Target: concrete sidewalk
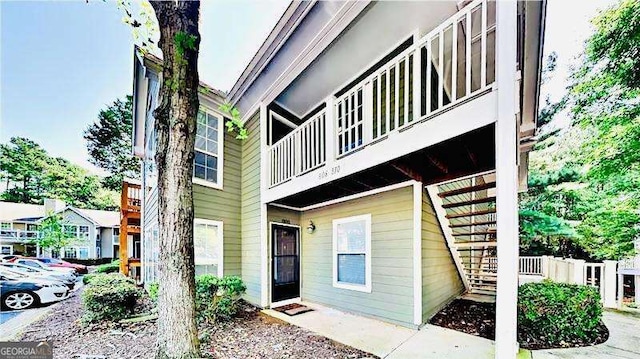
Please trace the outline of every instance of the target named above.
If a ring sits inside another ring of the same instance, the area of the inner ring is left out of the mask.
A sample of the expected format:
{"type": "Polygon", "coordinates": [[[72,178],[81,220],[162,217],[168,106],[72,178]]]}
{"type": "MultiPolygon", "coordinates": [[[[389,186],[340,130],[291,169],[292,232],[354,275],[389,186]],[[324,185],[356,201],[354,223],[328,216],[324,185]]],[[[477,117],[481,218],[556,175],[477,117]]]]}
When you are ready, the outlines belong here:
{"type": "Polygon", "coordinates": [[[578,348],[556,349],[539,350],[531,351],[531,358],[536,359],[558,359],[563,358],[570,359],[587,358],[610,359],[636,359],[640,358],[640,314],[611,310],[604,311],[603,319],[610,332],[609,339],[604,343],[594,346],[578,348]]]}
{"type": "Polygon", "coordinates": [[[312,331],[335,341],[387,359],[422,358],[473,359],[494,358],[494,345],[493,341],[452,330],[427,324],[419,330],[415,330],[343,312],[312,303],[303,303],[315,310],[295,316],[291,316],[269,309],[262,310],[264,313],[289,323],[312,331]]]}

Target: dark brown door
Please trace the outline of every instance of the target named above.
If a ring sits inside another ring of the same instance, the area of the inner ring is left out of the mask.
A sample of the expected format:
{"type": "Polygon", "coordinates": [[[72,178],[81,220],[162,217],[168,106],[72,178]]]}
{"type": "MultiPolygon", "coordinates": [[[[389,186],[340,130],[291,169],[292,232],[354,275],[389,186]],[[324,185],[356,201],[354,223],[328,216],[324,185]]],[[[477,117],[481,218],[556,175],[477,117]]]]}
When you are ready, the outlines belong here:
{"type": "Polygon", "coordinates": [[[272,301],[275,302],[300,297],[300,289],[299,228],[295,227],[274,224],[272,227],[272,301]]]}

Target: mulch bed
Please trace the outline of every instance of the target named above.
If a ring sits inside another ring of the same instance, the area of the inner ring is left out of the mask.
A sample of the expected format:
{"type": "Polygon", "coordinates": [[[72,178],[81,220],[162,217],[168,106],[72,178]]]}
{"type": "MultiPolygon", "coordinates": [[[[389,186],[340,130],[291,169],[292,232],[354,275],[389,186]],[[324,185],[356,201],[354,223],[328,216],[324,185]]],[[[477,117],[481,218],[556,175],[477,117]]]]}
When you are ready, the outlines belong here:
{"type": "Polygon", "coordinates": [[[439,312],[431,319],[430,323],[435,325],[494,340],[495,338],[495,303],[483,303],[460,299],[456,299],[439,312]]]}
{"type": "MultiPolygon", "coordinates": [[[[335,342],[306,330],[261,314],[258,309],[244,302],[239,316],[228,322],[200,327],[201,346],[203,357],[227,359],[254,358],[375,358],[375,356],[335,342]]],[[[154,354],[156,327],[155,321],[151,321],[128,324],[113,324],[84,327],[80,324],[82,309],[80,295],[80,289],[71,298],[55,305],[48,316],[34,323],[26,329],[20,340],[29,341],[54,340],[54,358],[70,359],[91,356],[110,358],[152,358],[154,354]]]]}
{"type": "MultiPolygon", "coordinates": [[[[433,317],[430,322],[431,324],[451,329],[481,337],[493,340],[495,339],[495,303],[482,303],[461,299],[456,299],[433,317]]],[[[605,342],[608,338],[609,332],[605,325],[601,322],[595,334],[588,340],[572,342],[572,343],[561,342],[561,343],[550,342],[543,337],[537,337],[530,336],[523,338],[519,334],[519,343],[522,348],[533,350],[542,349],[574,347],[579,347],[595,345],[605,342]]]]}

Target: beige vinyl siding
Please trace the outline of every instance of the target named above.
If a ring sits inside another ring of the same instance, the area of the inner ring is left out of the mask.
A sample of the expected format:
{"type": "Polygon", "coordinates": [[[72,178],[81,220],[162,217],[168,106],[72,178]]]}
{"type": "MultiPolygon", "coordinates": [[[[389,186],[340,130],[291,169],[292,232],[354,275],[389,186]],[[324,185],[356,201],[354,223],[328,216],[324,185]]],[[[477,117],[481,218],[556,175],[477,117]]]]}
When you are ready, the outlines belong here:
{"type": "Polygon", "coordinates": [[[319,303],[350,312],[382,319],[391,322],[407,326],[413,326],[413,212],[413,201],[412,186],[402,188],[301,213],[301,223],[305,224],[312,220],[316,226],[316,231],[309,235],[305,230],[301,231],[302,235],[302,300],[319,303]],[[372,289],[370,293],[337,288],[333,288],[333,220],[352,216],[369,214],[373,217],[371,223],[372,289]]]}
{"type": "Polygon", "coordinates": [[[195,218],[222,221],[223,225],[223,269],[224,275],[241,275],[241,173],[241,140],[235,139],[234,135],[225,131],[224,137],[223,190],[217,189],[197,184],[194,184],[194,204],[195,218]]]}
{"type": "Polygon", "coordinates": [[[248,131],[248,138],[242,142],[241,185],[241,233],[242,237],[241,252],[241,272],[243,280],[247,287],[245,299],[254,304],[260,304],[261,292],[261,240],[260,181],[260,137],[259,114],[255,114],[245,125],[248,131]]]}
{"type": "Polygon", "coordinates": [[[422,319],[424,323],[440,309],[463,291],[464,287],[452,257],[431,202],[425,191],[423,191],[422,198],[422,319]]]}

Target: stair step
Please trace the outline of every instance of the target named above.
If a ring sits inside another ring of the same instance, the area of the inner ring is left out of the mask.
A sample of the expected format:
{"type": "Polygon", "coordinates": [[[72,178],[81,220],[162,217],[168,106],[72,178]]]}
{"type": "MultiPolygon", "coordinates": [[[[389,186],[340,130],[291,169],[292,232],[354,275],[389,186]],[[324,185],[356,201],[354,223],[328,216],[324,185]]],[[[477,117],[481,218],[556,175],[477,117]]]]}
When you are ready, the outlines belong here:
{"type": "Polygon", "coordinates": [[[486,295],[495,296],[495,290],[488,290],[478,289],[471,287],[471,290],[470,288],[469,293],[482,295],[486,295]]]}
{"type": "Polygon", "coordinates": [[[495,230],[492,230],[488,231],[470,232],[466,232],[454,233],[451,235],[455,236],[466,236],[481,235],[485,235],[496,234],[496,232],[495,230]]]}
{"type": "Polygon", "coordinates": [[[438,195],[439,197],[444,198],[450,196],[451,196],[483,190],[493,188],[495,188],[496,183],[494,182],[488,182],[490,183],[481,184],[473,186],[466,187],[458,189],[441,192],[438,195]]]}
{"type": "Polygon", "coordinates": [[[498,242],[494,241],[468,241],[470,242],[454,243],[454,246],[458,248],[458,249],[463,248],[485,247],[496,247],[498,242]]]}
{"type": "Polygon", "coordinates": [[[476,211],[462,213],[452,214],[447,214],[445,217],[448,219],[450,219],[468,217],[479,215],[484,215],[494,213],[496,213],[496,210],[497,209],[493,208],[491,209],[476,211]]]}
{"type": "Polygon", "coordinates": [[[466,201],[447,203],[442,205],[443,208],[448,209],[446,208],[451,208],[470,205],[495,202],[496,198],[497,197],[486,197],[484,198],[480,198],[466,201]]]}
{"type": "Polygon", "coordinates": [[[487,225],[496,224],[496,223],[495,219],[494,221],[485,221],[468,223],[458,224],[450,224],[449,227],[452,228],[470,227],[473,226],[480,226],[487,225]]]}

